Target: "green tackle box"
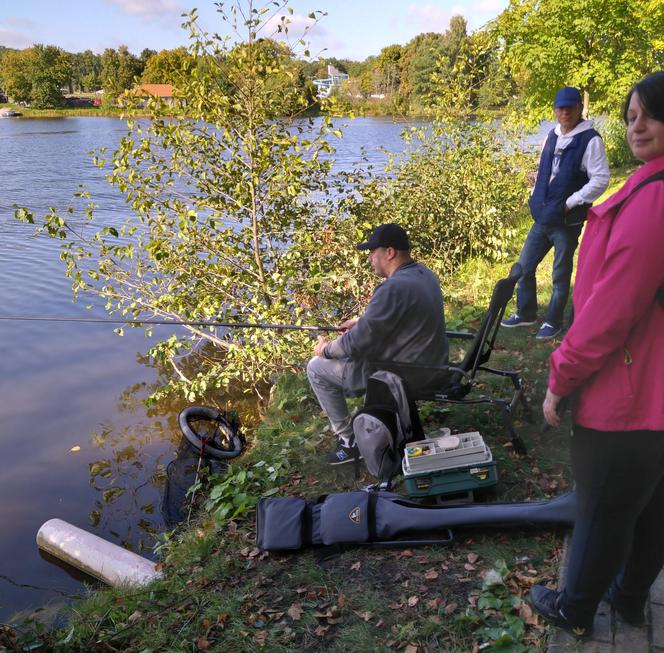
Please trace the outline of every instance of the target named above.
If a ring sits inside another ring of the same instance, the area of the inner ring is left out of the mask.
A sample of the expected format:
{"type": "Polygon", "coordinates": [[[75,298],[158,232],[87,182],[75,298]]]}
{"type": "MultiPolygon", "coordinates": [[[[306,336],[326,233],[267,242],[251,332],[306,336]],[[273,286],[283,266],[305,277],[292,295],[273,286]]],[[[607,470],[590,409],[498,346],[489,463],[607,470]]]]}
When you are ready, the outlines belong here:
{"type": "Polygon", "coordinates": [[[497,469],[490,450],[478,432],[457,434],[459,445],[453,449],[441,449],[437,444],[441,438],[433,438],[413,443],[406,449],[402,467],[406,491],[409,497],[426,497],[463,494],[495,486],[498,480],[497,469]]]}

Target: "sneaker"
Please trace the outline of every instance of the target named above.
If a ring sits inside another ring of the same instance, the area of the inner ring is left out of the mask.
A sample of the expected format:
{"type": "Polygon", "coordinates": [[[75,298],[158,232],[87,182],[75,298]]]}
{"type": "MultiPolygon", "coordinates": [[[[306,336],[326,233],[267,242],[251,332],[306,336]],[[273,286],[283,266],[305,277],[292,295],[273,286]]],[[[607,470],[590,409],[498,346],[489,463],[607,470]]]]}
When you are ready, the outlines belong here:
{"type": "Polygon", "coordinates": [[[357,447],[355,446],[348,447],[342,444],[339,444],[336,450],[330,453],[326,459],[328,464],[333,465],[339,465],[356,461],[362,459],[362,457],[357,447]]]}
{"type": "Polygon", "coordinates": [[[586,623],[572,621],[565,615],[560,607],[560,603],[561,593],[547,588],[541,585],[534,585],[530,591],[529,602],[536,612],[551,624],[564,630],[578,639],[587,639],[592,635],[593,625],[592,619],[586,623]]]}
{"type": "Polygon", "coordinates": [[[562,327],[556,327],[547,322],[544,322],[538,331],[535,337],[540,340],[546,340],[551,339],[555,337],[562,332],[562,327]]]}
{"type": "Polygon", "coordinates": [[[607,591],[603,598],[620,616],[625,622],[634,627],[641,627],[646,625],[645,610],[645,605],[641,602],[637,605],[630,605],[623,599],[621,599],[619,591],[613,583],[607,591]]]}
{"type": "Polygon", "coordinates": [[[510,317],[502,320],[500,325],[509,328],[524,326],[530,326],[536,323],[536,320],[529,321],[522,318],[516,313],[515,313],[510,317]]]}

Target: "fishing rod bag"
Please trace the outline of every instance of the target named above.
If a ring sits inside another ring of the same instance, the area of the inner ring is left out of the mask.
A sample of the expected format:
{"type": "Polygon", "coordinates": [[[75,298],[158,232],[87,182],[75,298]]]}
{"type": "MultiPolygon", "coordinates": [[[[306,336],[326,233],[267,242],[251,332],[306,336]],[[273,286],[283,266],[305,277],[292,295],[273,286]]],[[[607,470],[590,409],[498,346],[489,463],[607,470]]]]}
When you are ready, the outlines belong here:
{"type": "Polygon", "coordinates": [[[511,503],[469,504],[453,506],[424,506],[393,493],[370,490],[361,490],[351,492],[330,494],[314,502],[297,497],[261,498],[257,507],[257,547],[269,551],[297,550],[308,546],[325,545],[360,544],[405,545],[447,543],[453,539],[451,529],[457,527],[556,526],[573,526],[575,513],[575,493],[571,492],[547,501],[511,503]],[[432,534],[440,536],[441,532],[447,536],[431,539],[432,534]]]}

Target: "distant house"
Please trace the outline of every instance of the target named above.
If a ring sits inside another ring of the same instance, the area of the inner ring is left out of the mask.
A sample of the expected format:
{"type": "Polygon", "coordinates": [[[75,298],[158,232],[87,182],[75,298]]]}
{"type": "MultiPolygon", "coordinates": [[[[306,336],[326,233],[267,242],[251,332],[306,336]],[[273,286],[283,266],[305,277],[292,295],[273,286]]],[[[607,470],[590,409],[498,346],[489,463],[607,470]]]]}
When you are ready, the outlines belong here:
{"type": "Polygon", "coordinates": [[[327,68],[328,76],[327,78],[318,79],[314,79],[313,83],[317,88],[317,95],[321,98],[327,98],[330,94],[333,88],[341,84],[350,77],[347,74],[340,71],[332,65],[328,64],[327,68]]]}
{"type": "Polygon", "coordinates": [[[151,84],[143,83],[130,90],[126,91],[127,95],[132,95],[140,98],[144,98],[144,102],[141,103],[144,107],[149,97],[162,99],[165,103],[172,107],[175,103],[174,92],[175,90],[173,86],[169,84],[151,84]]]}

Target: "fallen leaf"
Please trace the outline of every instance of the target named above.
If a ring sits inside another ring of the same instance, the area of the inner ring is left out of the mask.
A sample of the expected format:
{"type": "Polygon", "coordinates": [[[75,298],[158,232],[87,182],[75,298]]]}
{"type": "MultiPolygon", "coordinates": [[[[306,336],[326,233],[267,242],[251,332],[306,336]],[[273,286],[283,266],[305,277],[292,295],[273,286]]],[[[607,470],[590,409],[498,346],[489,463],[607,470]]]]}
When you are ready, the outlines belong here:
{"type": "Polygon", "coordinates": [[[405,558],[409,558],[414,556],[414,554],[412,550],[407,549],[398,553],[396,556],[397,559],[405,558]]]}
{"type": "Polygon", "coordinates": [[[210,646],[210,642],[204,637],[200,637],[197,641],[197,649],[200,651],[205,651],[209,650],[210,646]]]}
{"type": "Polygon", "coordinates": [[[295,603],[290,606],[287,612],[290,617],[295,621],[300,620],[302,615],[304,611],[300,603],[295,603]]]}
{"type": "Polygon", "coordinates": [[[360,570],[361,566],[361,562],[358,561],[352,565],[351,565],[350,569],[355,571],[360,570]]]}
{"type": "Polygon", "coordinates": [[[464,565],[464,569],[468,571],[475,571],[476,569],[477,568],[473,565],[469,563],[465,563],[464,565]]]}
{"type": "Polygon", "coordinates": [[[467,555],[467,559],[469,563],[474,564],[476,563],[479,558],[479,555],[472,552],[467,555]]]}
{"type": "Polygon", "coordinates": [[[414,596],[409,597],[407,602],[409,607],[414,607],[419,603],[419,599],[418,597],[413,595],[414,596]]]}
{"type": "Polygon", "coordinates": [[[449,615],[453,613],[457,608],[458,607],[457,603],[452,603],[447,605],[444,609],[445,614],[449,615]]]}
{"type": "Polygon", "coordinates": [[[375,628],[382,628],[384,625],[384,620],[380,619],[375,625],[375,628]]]}
{"type": "Polygon", "coordinates": [[[359,612],[361,611],[354,611],[356,615],[362,619],[363,621],[367,622],[373,617],[373,613],[369,611],[359,612]]]}
{"type": "Polygon", "coordinates": [[[128,623],[133,623],[138,620],[143,616],[141,612],[139,611],[134,611],[127,619],[128,623]]]}
{"type": "Polygon", "coordinates": [[[440,597],[436,597],[436,598],[429,600],[426,604],[427,608],[434,610],[438,610],[437,609],[443,602],[443,601],[440,597]]]}
{"type": "Polygon", "coordinates": [[[255,637],[255,641],[259,644],[264,644],[267,639],[268,635],[268,634],[267,630],[261,630],[256,633],[254,639],[255,637]]]}
{"type": "Polygon", "coordinates": [[[314,631],[314,634],[318,637],[322,637],[326,634],[330,627],[328,626],[319,625],[314,631]]]}
{"type": "Polygon", "coordinates": [[[418,645],[410,644],[404,649],[404,653],[418,653],[419,649],[418,645]]]}
{"type": "Polygon", "coordinates": [[[437,579],[439,577],[439,573],[433,569],[430,569],[425,573],[424,578],[429,581],[437,579]]]}

